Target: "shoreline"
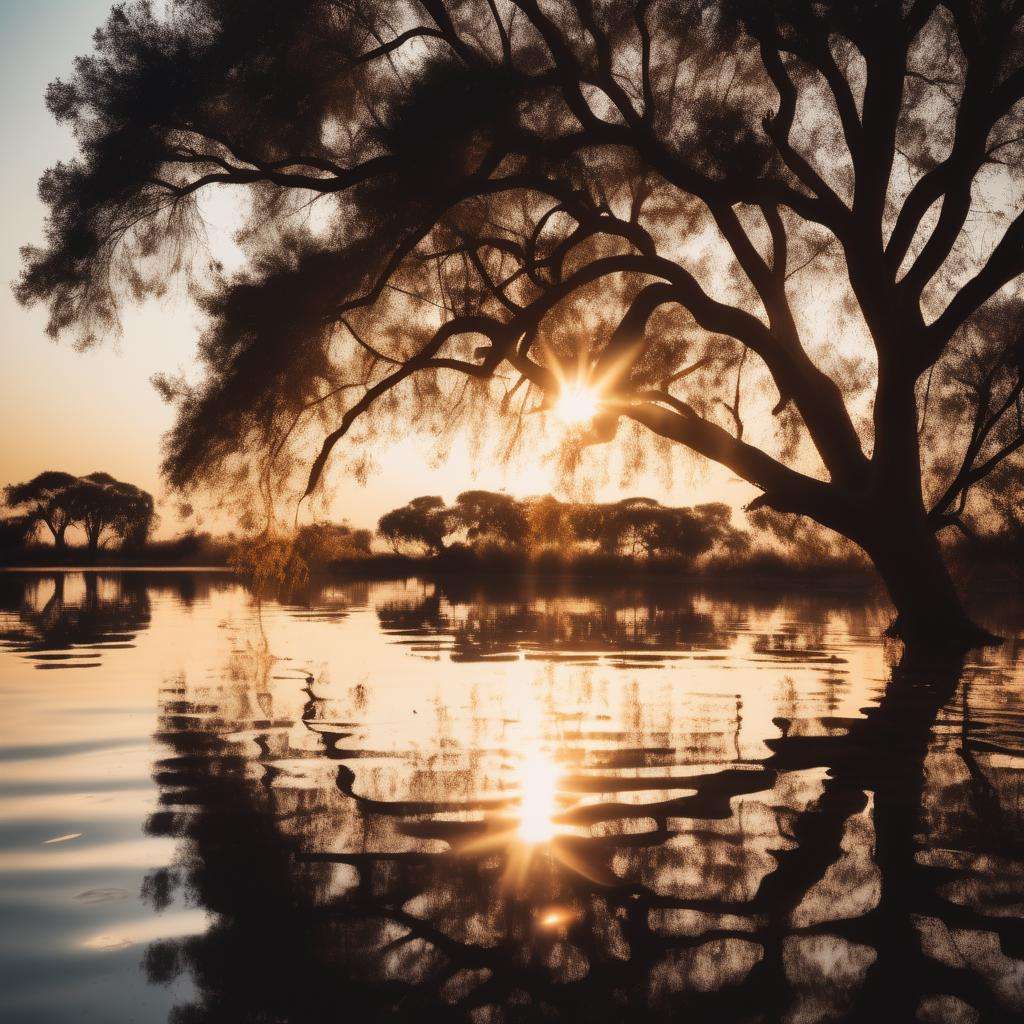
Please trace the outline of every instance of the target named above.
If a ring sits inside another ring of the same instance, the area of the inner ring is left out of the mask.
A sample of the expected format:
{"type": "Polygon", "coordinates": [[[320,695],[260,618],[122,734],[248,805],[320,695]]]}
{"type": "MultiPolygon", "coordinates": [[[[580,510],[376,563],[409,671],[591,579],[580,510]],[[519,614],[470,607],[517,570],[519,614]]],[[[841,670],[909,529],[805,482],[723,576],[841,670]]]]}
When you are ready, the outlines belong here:
{"type": "MultiPolygon", "coordinates": [[[[424,565],[390,569],[370,566],[343,565],[312,573],[310,583],[351,582],[382,582],[418,579],[445,584],[479,582],[516,584],[584,583],[600,588],[634,585],[742,586],[758,589],[810,586],[816,590],[851,591],[882,590],[882,582],[872,571],[839,573],[803,571],[777,573],[735,570],[722,572],[621,571],[617,573],[598,573],[568,570],[562,571],[481,569],[451,570],[424,565]]],[[[50,574],[63,573],[204,573],[243,578],[241,573],[229,566],[217,565],[123,564],[114,562],[103,564],[0,564],[0,573],[50,574]]],[[[1013,575],[978,573],[964,583],[967,590],[1016,590],[1022,585],[1013,575]]]]}

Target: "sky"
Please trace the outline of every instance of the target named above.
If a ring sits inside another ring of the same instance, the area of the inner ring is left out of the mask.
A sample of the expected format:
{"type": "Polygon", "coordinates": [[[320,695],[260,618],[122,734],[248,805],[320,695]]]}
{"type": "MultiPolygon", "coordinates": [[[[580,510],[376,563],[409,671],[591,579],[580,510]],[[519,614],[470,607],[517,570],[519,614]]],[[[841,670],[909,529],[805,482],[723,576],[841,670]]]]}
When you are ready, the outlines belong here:
{"type": "MultiPolygon", "coordinates": [[[[89,51],[93,32],[111,7],[107,0],[0,0],[0,34],[5,40],[5,60],[0,65],[0,299],[0,484],[27,479],[47,468],[82,474],[101,470],[150,490],[157,497],[161,534],[168,535],[182,527],[176,513],[178,500],[160,481],[161,439],[173,420],[173,410],[164,404],[149,381],[156,372],[190,372],[201,324],[196,313],[179,293],[124,312],[124,334],[84,353],[45,334],[46,310],[20,308],[7,284],[18,277],[20,246],[43,238],[44,210],[37,196],[37,181],[46,167],[75,153],[70,133],[54,123],[43,103],[46,86],[53,78],[71,75],[75,55],[89,51]]],[[[333,480],[331,517],[370,527],[382,513],[420,494],[441,494],[449,501],[468,486],[504,490],[519,496],[557,489],[554,462],[538,464],[526,475],[494,465],[472,468],[465,443],[454,437],[449,456],[438,463],[431,439],[411,437],[379,454],[379,469],[363,485],[353,480],[333,480]]],[[[671,485],[661,473],[642,477],[628,489],[673,504],[691,504],[707,500],[747,501],[754,492],[715,467],[702,476],[675,474],[671,485]]],[[[594,496],[608,501],[624,495],[617,481],[611,478],[594,496]]],[[[216,529],[226,525],[209,518],[202,525],[216,529]]]]}

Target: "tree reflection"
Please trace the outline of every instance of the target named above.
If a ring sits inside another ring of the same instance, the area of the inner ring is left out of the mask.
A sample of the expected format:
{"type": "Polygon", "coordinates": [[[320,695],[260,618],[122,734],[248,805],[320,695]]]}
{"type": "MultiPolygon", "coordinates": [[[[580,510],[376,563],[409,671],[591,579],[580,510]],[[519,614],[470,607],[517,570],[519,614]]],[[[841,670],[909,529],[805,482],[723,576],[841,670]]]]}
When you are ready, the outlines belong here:
{"type": "MultiPolygon", "coordinates": [[[[611,722],[564,718],[544,702],[545,664],[532,665],[541,695],[532,718],[518,706],[497,726],[480,707],[458,726],[438,717],[435,745],[389,751],[365,742],[359,694],[340,694],[309,679],[295,714],[278,706],[269,651],[258,643],[236,657],[223,678],[198,684],[173,680],[165,693],[160,735],[171,753],[157,768],[163,806],[150,830],[182,839],[176,874],[151,880],[152,899],[176,885],[219,917],[208,934],[150,948],[145,964],[154,983],[188,970],[198,985],[198,998],[177,1011],[177,1021],[462,1020],[868,1020],[956,1019],[958,1012],[1010,1021],[1024,1009],[1021,760],[1016,721],[1005,714],[1008,664],[934,664],[905,652],[895,661],[879,701],[854,718],[815,713],[783,694],[764,756],[744,757],[737,738],[743,701],[709,703],[703,713],[660,733],[646,723],[640,688],[624,684],[625,704],[611,722]]],[[[407,635],[451,639],[450,658],[536,653],[551,665],[559,652],[722,649],[736,615],[720,605],[623,598],[454,602],[426,592],[413,601],[380,608],[381,625],[397,642],[407,635]]],[[[813,623],[803,632],[754,631],[747,658],[799,664],[829,680],[821,632],[813,623]]],[[[587,664],[571,665],[570,688],[582,708],[594,683],[587,664]]]]}
{"type": "Polygon", "coordinates": [[[112,647],[132,645],[137,633],[149,626],[151,610],[148,582],[141,574],[104,574],[93,572],[70,574],[58,572],[21,585],[16,605],[11,601],[12,611],[16,607],[16,620],[0,634],[0,642],[12,649],[24,652],[36,661],[39,668],[69,668],[97,664],[93,652],[112,647]]]}

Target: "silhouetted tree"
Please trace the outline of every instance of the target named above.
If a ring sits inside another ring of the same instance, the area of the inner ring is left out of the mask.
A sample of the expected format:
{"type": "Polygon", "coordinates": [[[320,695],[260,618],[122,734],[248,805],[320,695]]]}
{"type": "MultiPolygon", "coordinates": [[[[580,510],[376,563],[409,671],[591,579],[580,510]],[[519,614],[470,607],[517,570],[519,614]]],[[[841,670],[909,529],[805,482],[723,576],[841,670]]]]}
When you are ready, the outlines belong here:
{"type": "Polygon", "coordinates": [[[32,538],[37,529],[38,521],[33,515],[15,515],[0,518],[0,550],[10,550],[22,547],[32,538]]]}
{"type": "Polygon", "coordinates": [[[131,484],[119,481],[107,473],[97,472],[81,477],[58,471],[47,471],[24,483],[11,485],[4,489],[7,506],[24,510],[23,517],[35,523],[44,523],[52,534],[58,552],[66,549],[66,531],[71,525],[80,524],[86,534],[89,550],[95,554],[105,539],[116,536],[124,547],[139,547],[145,543],[154,519],[154,501],[149,493],[131,484]]]}
{"type": "Polygon", "coordinates": [[[522,378],[507,388],[556,398],[564,382],[600,393],[589,440],[610,440],[625,419],[720,463],[762,491],[757,505],[809,517],[861,545],[877,566],[899,610],[904,636],[961,647],[978,639],[947,572],[934,532],[952,522],[971,483],[1021,451],[1024,435],[1011,403],[1002,415],[1016,425],[1005,444],[950,423],[945,445],[966,452],[969,469],[946,477],[922,453],[919,423],[929,377],[961,354],[988,302],[1017,288],[1024,268],[1024,214],[1021,210],[1024,7],[1016,0],[894,0],[764,3],[760,0],[646,0],[609,4],[528,0],[302,2],[184,0],[165,18],[148,2],[118,6],[71,79],[50,86],[49,108],[76,133],[81,155],[46,172],[41,190],[51,212],[45,245],[27,250],[19,297],[49,302],[53,333],[74,329],[87,341],[114,327],[122,289],[134,297],[162,287],[168,266],[210,281],[200,384],[164,379],[163,391],[180,404],[164,467],[173,485],[279,483],[315,422],[328,430],[307,482],[311,493],[338,442],[373,410],[386,431],[416,421],[444,429],[501,392],[506,366],[522,378]],[[187,246],[197,237],[196,199],[214,189],[244,190],[248,270],[232,278],[187,246]],[[317,199],[318,217],[293,218],[317,199]]]}
{"type": "Polygon", "coordinates": [[[45,471],[28,481],[6,486],[4,493],[8,507],[25,510],[23,514],[35,522],[45,524],[52,534],[55,546],[59,552],[66,549],[66,530],[79,518],[73,495],[73,489],[79,479],[71,474],[60,471],[45,471]]]}
{"type": "Polygon", "coordinates": [[[325,566],[331,562],[343,559],[369,556],[372,538],[371,530],[363,529],[354,529],[344,523],[316,523],[305,525],[298,530],[295,540],[295,546],[309,566],[325,566]]]}
{"type": "Polygon", "coordinates": [[[574,506],[560,502],[550,495],[526,499],[524,509],[528,531],[528,543],[530,547],[561,546],[574,542],[577,538],[573,516],[574,506]]]}
{"type": "Polygon", "coordinates": [[[611,504],[580,505],[574,509],[573,517],[578,537],[582,540],[596,542],[601,549],[609,554],[622,552],[633,556],[668,557],[689,563],[718,545],[734,554],[746,548],[748,537],[744,532],[732,526],[730,506],[718,503],[705,504],[695,507],[667,507],[650,498],[630,498],[611,504]]]}
{"type": "Polygon", "coordinates": [[[748,512],[748,519],[755,529],[772,538],[784,554],[787,560],[805,568],[820,567],[831,562],[846,562],[857,558],[857,549],[850,541],[824,528],[812,520],[778,512],[769,508],[761,507],[748,512]]]}
{"type": "Polygon", "coordinates": [[[433,554],[438,554],[445,550],[445,537],[452,532],[451,513],[439,496],[422,496],[413,499],[405,506],[392,510],[381,517],[378,523],[378,532],[398,552],[405,545],[420,546],[433,554]]]}
{"type": "Polygon", "coordinates": [[[465,529],[467,540],[471,542],[488,539],[507,545],[522,546],[526,542],[527,522],[522,505],[510,495],[482,490],[470,490],[459,494],[451,511],[454,522],[465,529]]]}
{"type": "Polygon", "coordinates": [[[80,478],[68,488],[69,499],[76,521],[80,522],[86,534],[89,552],[96,553],[107,538],[116,537],[124,547],[140,547],[147,539],[154,515],[154,501],[149,493],[131,484],[117,480],[107,473],[96,472],[80,478]]]}

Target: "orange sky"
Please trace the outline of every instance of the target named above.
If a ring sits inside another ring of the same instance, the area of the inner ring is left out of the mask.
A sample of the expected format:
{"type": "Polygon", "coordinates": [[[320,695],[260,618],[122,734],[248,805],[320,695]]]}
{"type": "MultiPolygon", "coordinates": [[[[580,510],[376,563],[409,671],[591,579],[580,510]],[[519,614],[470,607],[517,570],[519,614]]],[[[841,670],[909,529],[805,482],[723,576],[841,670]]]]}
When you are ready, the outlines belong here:
{"type": "MultiPolygon", "coordinates": [[[[156,494],[161,518],[160,533],[166,535],[179,527],[174,500],[162,485],[158,473],[161,437],[172,421],[172,411],[162,403],[148,380],[156,372],[190,371],[200,322],[181,294],[125,312],[123,336],[85,354],[46,338],[44,309],[22,310],[7,287],[0,290],[0,337],[4,369],[0,389],[0,484],[27,478],[46,468],[82,474],[101,469],[146,488],[156,494]]],[[[0,156],[3,237],[0,249],[0,276],[9,283],[18,273],[20,245],[41,240],[44,211],[35,194],[38,177],[47,166],[74,153],[70,135],[53,123],[42,100],[47,82],[71,71],[74,55],[89,50],[91,35],[110,7],[108,0],[5,0],[0,6],[0,32],[6,41],[0,94],[3,146],[0,156]]],[[[447,460],[433,466],[429,439],[412,438],[381,453],[380,470],[364,484],[336,480],[331,514],[357,525],[372,525],[382,512],[422,493],[439,493],[449,500],[469,486],[505,489],[519,496],[552,490],[555,475],[551,465],[538,465],[526,475],[487,465],[473,475],[464,445],[456,437],[447,460]]],[[[642,478],[628,490],[678,505],[707,500],[749,501],[753,490],[714,467],[699,480],[677,473],[671,486],[659,474],[642,478]]],[[[615,474],[595,495],[607,499],[622,496],[615,474]]],[[[207,520],[215,528],[228,524],[207,520]]]]}

